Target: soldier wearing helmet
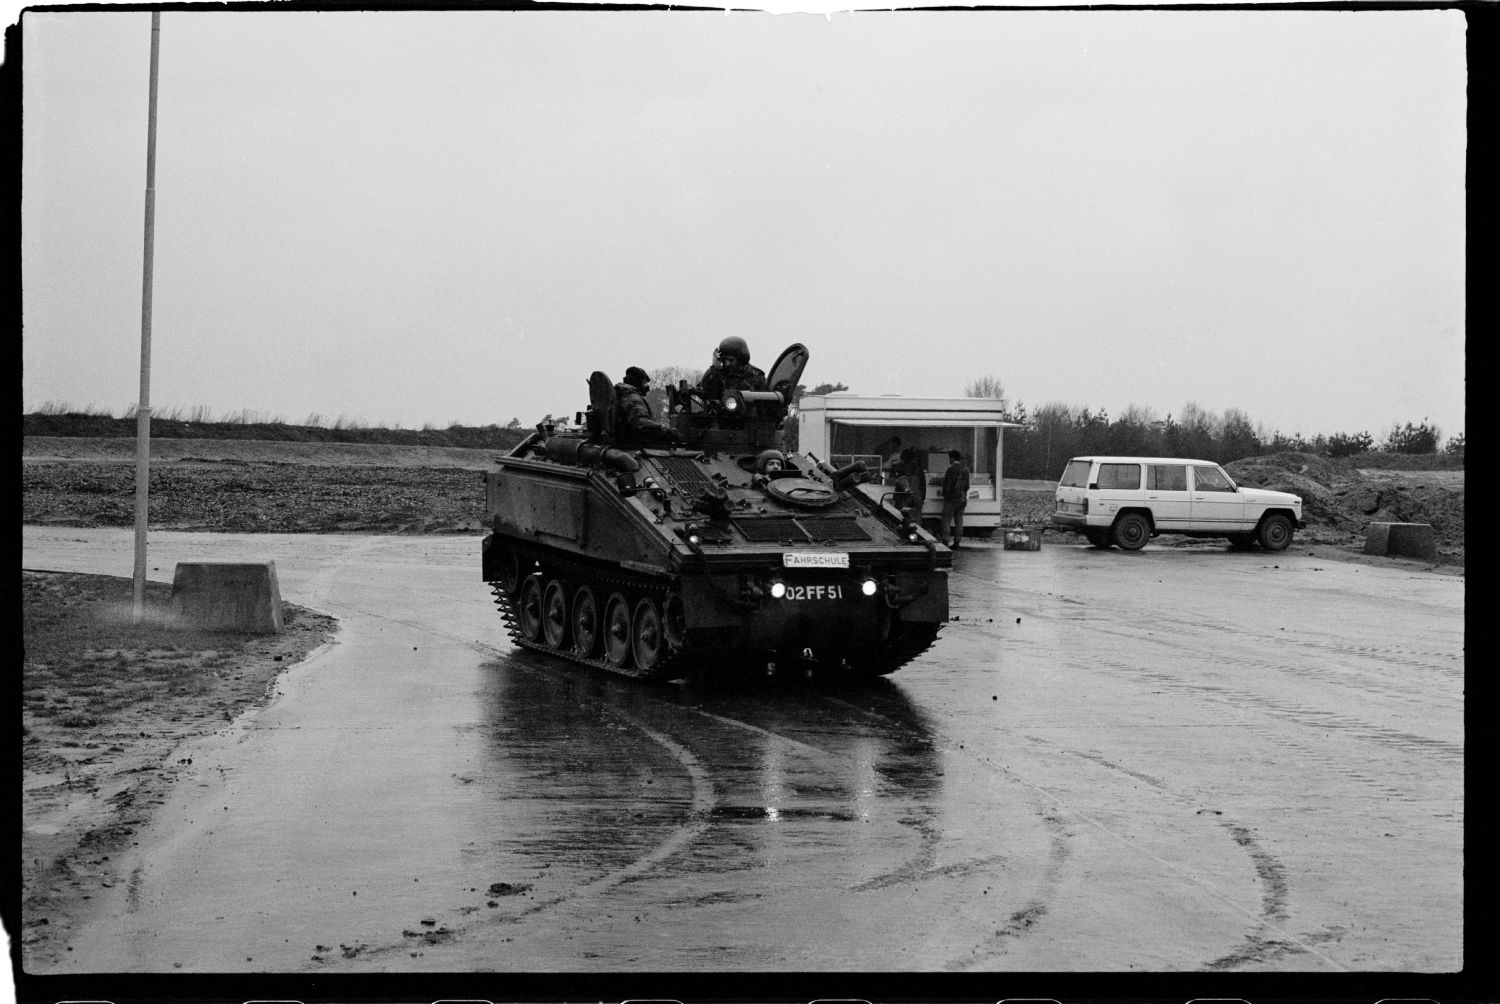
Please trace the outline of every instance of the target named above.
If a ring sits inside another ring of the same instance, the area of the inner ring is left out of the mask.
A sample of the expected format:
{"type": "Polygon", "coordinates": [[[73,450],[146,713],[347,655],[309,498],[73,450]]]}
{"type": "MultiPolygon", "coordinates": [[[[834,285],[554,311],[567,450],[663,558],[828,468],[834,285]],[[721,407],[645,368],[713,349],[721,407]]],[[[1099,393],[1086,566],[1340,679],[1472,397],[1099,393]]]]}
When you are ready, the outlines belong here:
{"type": "Polygon", "coordinates": [[[711,401],[719,401],[726,392],[734,390],[761,391],[768,389],[764,372],[750,364],[750,351],[745,340],[737,336],[728,336],[721,341],[715,353],[714,362],[703,377],[702,388],[706,397],[711,401]]]}
{"type": "Polygon", "coordinates": [[[758,454],[755,467],[758,473],[767,474],[774,474],[785,470],[787,466],[787,460],[785,454],[776,449],[767,449],[758,454]]]}

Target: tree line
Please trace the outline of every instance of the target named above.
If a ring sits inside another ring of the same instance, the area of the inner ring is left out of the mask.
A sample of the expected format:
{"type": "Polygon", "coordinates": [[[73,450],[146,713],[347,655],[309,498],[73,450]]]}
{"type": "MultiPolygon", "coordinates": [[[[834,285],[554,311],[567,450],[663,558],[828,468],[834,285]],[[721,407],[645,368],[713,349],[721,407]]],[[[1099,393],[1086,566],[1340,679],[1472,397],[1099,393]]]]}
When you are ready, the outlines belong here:
{"type": "MultiPolygon", "coordinates": [[[[1150,407],[1133,404],[1112,418],[1106,410],[1051,402],[1032,409],[1019,400],[1011,403],[999,378],[984,375],[964,387],[964,397],[996,400],[1004,417],[1020,427],[1005,431],[1005,474],[1012,478],[1050,480],[1056,478],[1069,457],[1096,454],[1190,457],[1226,464],[1239,459],[1283,452],[1297,452],[1338,459],[1373,451],[1411,455],[1446,453],[1462,464],[1466,437],[1461,433],[1442,441],[1441,430],[1425,418],[1394,425],[1379,441],[1368,431],[1288,435],[1253,421],[1244,411],[1233,407],[1217,413],[1191,401],[1162,418],[1150,407]]],[[[657,416],[666,413],[667,386],[683,381],[695,386],[701,381],[703,370],[671,365],[651,371],[652,387],[648,400],[657,416]]],[[[851,389],[843,382],[827,382],[813,386],[799,385],[794,391],[794,404],[806,394],[819,395],[851,389]]],[[[796,449],[798,434],[795,412],[787,428],[787,447],[796,449]]],[[[520,430],[522,423],[514,418],[507,428],[520,430]]]]}
{"type": "Polygon", "coordinates": [[[1283,452],[1298,452],[1333,458],[1346,458],[1373,451],[1412,455],[1435,454],[1441,451],[1463,461],[1465,438],[1462,432],[1442,443],[1441,430],[1426,419],[1394,425],[1379,442],[1367,431],[1291,436],[1252,421],[1244,411],[1232,407],[1219,414],[1190,401],[1177,412],[1159,419],[1152,408],[1132,404],[1112,419],[1105,408],[1096,410],[1054,402],[1031,409],[1019,401],[1010,406],[999,379],[984,376],[965,387],[965,397],[997,399],[1006,418],[1022,427],[1006,431],[1005,462],[1008,477],[1046,479],[1055,478],[1064,462],[1074,456],[1100,454],[1187,457],[1226,464],[1243,458],[1283,452]]]}

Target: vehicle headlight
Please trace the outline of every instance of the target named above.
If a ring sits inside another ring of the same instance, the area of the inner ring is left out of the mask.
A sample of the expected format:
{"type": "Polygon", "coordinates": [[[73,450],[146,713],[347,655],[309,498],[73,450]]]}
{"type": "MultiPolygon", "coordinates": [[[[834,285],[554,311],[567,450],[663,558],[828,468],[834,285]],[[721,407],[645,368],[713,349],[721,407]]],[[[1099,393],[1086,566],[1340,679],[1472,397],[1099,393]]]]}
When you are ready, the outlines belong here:
{"type": "Polygon", "coordinates": [[[876,594],[878,587],[877,582],[872,578],[865,578],[861,585],[862,594],[868,597],[876,594]]]}
{"type": "Polygon", "coordinates": [[[787,589],[786,584],[776,579],[770,586],[770,595],[776,599],[780,599],[785,596],[787,589]]]}

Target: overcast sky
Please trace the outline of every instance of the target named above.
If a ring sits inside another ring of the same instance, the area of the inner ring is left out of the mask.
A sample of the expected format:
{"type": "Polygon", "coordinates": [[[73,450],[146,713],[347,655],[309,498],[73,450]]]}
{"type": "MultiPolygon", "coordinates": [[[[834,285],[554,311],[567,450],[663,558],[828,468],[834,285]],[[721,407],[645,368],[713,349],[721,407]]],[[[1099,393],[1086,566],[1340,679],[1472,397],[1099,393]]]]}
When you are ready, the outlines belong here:
{"type": "MultiPolygon", "coordinates": [[[[1176,413],[1189,400],[1214,413],[1237,407],[1269,432],[1373,432],[1428,416],[1448,436],[1464,430],[1465,21],[1460,11],[1152,11],[781,14],[599,11],[362,13],[170,11],[162,13],[151,402],[157,408],[249,409],[298,423],[313,413],[383,424],[531,422],[583,408],[589,371],[705,365],[723,335],[743,335],[763,368],[792,341],[811,349],[805,384],[840,381],[861,393],[959,397],[975,378],[996,376],[1014,401],[1176,413]]],[[[23,250],[25,407],[52,401],[122,410],[138,395],[150,13],[25,13],[23,250]]]]}

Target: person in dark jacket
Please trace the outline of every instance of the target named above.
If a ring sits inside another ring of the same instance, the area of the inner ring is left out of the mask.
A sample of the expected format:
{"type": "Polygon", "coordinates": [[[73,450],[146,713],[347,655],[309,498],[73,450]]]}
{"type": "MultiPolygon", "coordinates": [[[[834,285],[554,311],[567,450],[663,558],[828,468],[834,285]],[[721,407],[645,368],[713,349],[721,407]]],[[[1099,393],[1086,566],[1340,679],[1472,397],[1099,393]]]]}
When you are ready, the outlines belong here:
{"type": "Polygon", "coordinates": [[[969,470],[959,450],[949,450],[950,464],[944,474],[941,492],[942,496],[942,507],[940,521],[941,538],[955,549],[960,547],[963,534],[963,518],[970,486],[969,470]],[[953,532],[950,537],[950,524],[953,532]]]}
{"type": "Polygon", "coordinates": [[[730,390],[763,391],[767,389],[766,377],[760,369],[750,365],[750,351],[744,339],[737,336],[729,336],[722,340],[715,353],[714,362],[705,373],[701,385],[705,396],[711,401],[718,401],[730,390]]]}
{"type": "Polygon", "coordinates": [[[650,404],[646,397],[650,387],[650,376],[642,369],[633,365],[627,369],[624,380],[614,386],[615,401],[613,421],[614,435],[618,441],[667,442],[680,438],[670,427],[655,419],[650,404]]]}
{"type": "Polygon", "coordinates": [[[900,451],[897,472],[905,481],[909,495],[913,521],[920,526],[925,502],[927,483],[926,456],[925,451],[914,446],[908,446],[900,451]]]}

